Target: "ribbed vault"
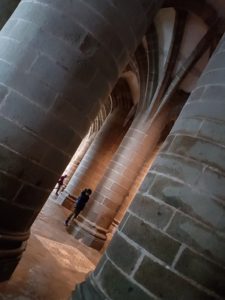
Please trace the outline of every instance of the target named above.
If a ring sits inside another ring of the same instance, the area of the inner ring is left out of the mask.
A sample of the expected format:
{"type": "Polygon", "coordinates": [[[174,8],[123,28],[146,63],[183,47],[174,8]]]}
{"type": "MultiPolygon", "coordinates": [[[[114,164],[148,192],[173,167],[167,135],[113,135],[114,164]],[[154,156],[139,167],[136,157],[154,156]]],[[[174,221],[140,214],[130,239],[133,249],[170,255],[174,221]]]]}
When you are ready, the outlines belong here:
{"type": "Polygon", "coordinates": [[[98,114],[90,128],[88,135],[90,136],[95,133],[99,131],[105,120],[110,113],[115,109],[119,107],[122,110],[131,110],[131,109],[133,105],[133,98],[130,89],[129,85],[126,80],[122,77],[121,77],[118,81],[113,90],[110,96],[104,101],[98,114]]]}
{"type": "Polygon", "coordinates": [[[165,54],[165,44],[160,44],[160,33],[158,29],[157,19],[150,27],[127,67],[123,73],[129,72],[134,75],[138,83],[139,96],[137,107],[137,113],[142,114],[148,111],[149,119],[151,119],[162,110],[168,101],[173,107],[173,97],[177,90],[184,91],[184,94],[189,93],[195,84],[222,35],[224,28],[224,21],[222,17],[214,7],[215,2],[207,3],[203,0],[199,1],[187,1],[169,0],[165,2],[159,14],[163,11],[170,11],[170,20],[174,13],[174,21],[170,28],[172,33],[169,43],[168,51],[165,54]],[[185,41],[189,40],[191,45],[192,36],[188,30],[189,23],[193,22],[192,18],[195,18],[196,31],[200,30],[197,45],[194,44],[186,57],[181,51],[185,51],[185,41]],[[187,81],[192,81],[192,86],[187,88],[187,81]],[[163,66],[160,70],[160,60],[164,60],[163,66]],[[205,33],[201,34],[200,27],[204,27],[205,33]],[[202,59],[203,55],[205,60],[202,59]]]}

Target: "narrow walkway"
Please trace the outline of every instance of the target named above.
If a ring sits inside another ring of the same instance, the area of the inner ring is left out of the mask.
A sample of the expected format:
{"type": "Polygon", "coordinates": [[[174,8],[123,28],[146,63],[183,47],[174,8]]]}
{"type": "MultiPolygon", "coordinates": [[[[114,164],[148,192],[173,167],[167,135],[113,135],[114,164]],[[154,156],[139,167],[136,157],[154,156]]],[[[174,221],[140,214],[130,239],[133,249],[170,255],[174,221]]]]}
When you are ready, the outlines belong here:
{"type": "Polygon", "coordinates": [[[98,252],[80,243],[66,232],[63,222],[70,211],[55,203],[50,198],[42,210],[32,227],[31,236],[26,250],[21,261],[12,277],[8,282],[0,283],[0,300],[67,300],[76,284],[84,280],[85,276],[94,269],[100,257],[98,252]]]}

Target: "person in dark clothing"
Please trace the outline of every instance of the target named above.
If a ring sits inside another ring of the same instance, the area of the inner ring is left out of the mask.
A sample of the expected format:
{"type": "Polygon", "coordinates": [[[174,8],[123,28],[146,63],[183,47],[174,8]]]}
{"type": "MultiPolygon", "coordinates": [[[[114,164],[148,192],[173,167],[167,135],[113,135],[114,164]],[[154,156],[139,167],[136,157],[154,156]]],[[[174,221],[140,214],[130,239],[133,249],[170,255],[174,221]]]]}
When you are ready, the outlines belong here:
{"type": "Polygon", "coordinates": [[[75,205],[74,210],[68,217],[65,222],[64,222],[67,227],[72,219],[75,219],[84,208],[89,199],[90,195],[91,195],[92,191],[91,189],[84,189],[81,193],[80,195],[75,202],[75,205]]]}
{"type": "Polygon", "coordinates": [[[56,190],[56,194],[58,197],[59,193],[59,192],[63,184],[65,179],[67,176],[68,175],[62,175],[59,179],[57,183],[56,190]]]}

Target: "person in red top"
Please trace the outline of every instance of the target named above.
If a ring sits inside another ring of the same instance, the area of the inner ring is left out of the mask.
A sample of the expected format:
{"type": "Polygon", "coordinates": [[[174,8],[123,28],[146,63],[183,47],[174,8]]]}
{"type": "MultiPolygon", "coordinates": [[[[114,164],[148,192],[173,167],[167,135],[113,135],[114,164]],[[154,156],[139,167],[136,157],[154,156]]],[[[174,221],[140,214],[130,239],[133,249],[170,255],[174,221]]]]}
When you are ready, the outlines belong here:
{"type": "Polygon", "coordinates": [[[63,184],[65,179],[67,176],[68,175],[62,175],[59,179],[57,183],[56,189],[56,193],[55,193],[58,197],[59,193],[59,192],[63,184]]]}

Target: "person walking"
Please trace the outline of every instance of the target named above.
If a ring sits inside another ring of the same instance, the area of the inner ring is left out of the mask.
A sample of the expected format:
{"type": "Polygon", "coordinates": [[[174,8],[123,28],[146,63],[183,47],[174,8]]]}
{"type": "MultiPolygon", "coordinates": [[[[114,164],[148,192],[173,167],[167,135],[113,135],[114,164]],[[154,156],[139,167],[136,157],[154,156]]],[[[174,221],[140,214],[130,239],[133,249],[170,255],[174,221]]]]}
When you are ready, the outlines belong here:
{"type": "Polygon", "coordinates": [[[75,205],[74,210],[68,217],[65,221],[64,223],[67,227],[68,226],[71,220],[76,218],[84,208],[89,199],[90,195],[91,195],[92,191],[91,189],[84,189],[81,193],[80,195],[75,202],[75,205]]]}
{"type": "Polygon", "coordinates": [[[64,181],[67,176],[68,175],[62,175],[59,179],[57,183],[56,189],[56,193],[55,193],[58,197],[59,193],[59,192],[61,188],[63,185],[64,181]]]}

